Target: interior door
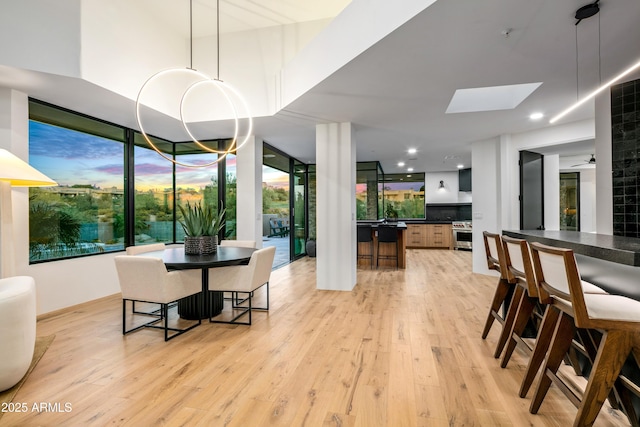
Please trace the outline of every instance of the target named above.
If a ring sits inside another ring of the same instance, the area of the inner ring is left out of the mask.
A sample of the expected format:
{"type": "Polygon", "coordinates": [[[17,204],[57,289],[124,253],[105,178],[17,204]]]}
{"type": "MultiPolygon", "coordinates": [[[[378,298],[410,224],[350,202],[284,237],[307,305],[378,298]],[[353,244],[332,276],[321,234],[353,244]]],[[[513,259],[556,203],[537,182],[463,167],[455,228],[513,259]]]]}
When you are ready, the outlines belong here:
{"type": "Polygon", "coordinates": [[[543,186],[544,182],[543,171],[543,155],[537,153],[526,151],[520,151],[520,159],[519,163],[520,169],[520,230],[544,230],[544,191],[543,186]]]}

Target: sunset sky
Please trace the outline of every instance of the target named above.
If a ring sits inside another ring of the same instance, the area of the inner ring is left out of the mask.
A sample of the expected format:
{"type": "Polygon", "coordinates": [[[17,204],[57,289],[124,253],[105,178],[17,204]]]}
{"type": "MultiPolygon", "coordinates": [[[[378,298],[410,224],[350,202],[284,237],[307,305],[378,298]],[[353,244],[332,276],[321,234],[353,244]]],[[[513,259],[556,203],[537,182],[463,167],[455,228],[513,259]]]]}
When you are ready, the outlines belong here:
{"type": "MultiPolygon", "coordinates": [[[[123,165],[124,147],[122,143],[95,136],[30,120],[30,164],[65,187],[76,184],[89,185],[101,188],[123,188],[123,165]]],[[[171,186],[172,164],[151,149],[135,147],[135,177],[137,190],[146,191],[153,189],[161,190],[171,186]]],[[[211,177],[217,176],[217,164],[205,167],[197,168],[176,167],[177,187],[202,188],[211,183],[211,177]]],[[[273,186],[288,187],[288,174],[263,166],[263,180],[273,186]]],[[[180,161],[194,165],[208,163],[216,159],[214,154],[186,155],[180,161]]],[[[236,168],[236,157],[229,154],[227,161],[227,172],[235,174],[236,168]]]]}

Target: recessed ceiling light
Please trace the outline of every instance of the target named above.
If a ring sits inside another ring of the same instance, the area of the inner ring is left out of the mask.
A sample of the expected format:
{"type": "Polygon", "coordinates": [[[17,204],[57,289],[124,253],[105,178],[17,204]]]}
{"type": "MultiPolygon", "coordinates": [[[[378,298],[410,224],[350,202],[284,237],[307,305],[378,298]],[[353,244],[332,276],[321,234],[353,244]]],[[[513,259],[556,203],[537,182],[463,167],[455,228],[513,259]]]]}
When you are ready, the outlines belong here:
{"type": "Polygon", "coordinates": [[[464,168],[464,165],[463,164],[459,164],[458,163],[457,168],[460,169],[464,168]]]}
{"type": "Polygon", "coordinates": [[[272,158],[276,157],[275,154],[264,154],[263,157],[266,158],[272,158]]]}
{"type": "Polygon", "coordinates": [[[409,174],[408,173],[407,178],[411,178],[412,176],[413,175],[409,174]]]}
{"type": "Polygon", "coordinates": [[[414,169],[410,167],[406,170],[409,172],[413,172],[414,169]]]}
{"type": "Polygon", "coordinates": [[[405,165],[405,163],[403,162],[398,162],[398,167],[404,167],[405,165]]]}
{"type": "Polygon", "coordinates": [[[410,148],[407,150],[409,154],[415,154],[417,151],[417,149],[415,148],[410,148]]]}
{"type": "Polygon", "coordinates": [[[544,114],[540,112],[536,112],[534,113],[533,113],[529,116],[530,120],[539,120],[543,118],[544,116],[544,114]]]}

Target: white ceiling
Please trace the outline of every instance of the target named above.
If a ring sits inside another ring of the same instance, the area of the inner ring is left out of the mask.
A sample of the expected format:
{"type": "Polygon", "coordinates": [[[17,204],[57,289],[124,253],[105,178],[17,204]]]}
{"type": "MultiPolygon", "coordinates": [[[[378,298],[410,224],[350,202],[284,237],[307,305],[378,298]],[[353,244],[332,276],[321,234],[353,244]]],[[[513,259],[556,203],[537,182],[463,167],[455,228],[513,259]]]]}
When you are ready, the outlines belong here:
{"type": "MultiPolygon", "coordinates": [[[[219,0],[220,20],[220,33],[247,31],[267,27],[332,18],[339,14],[350,2],[350,0],[234,0],[219,0]]],[[[201,37],[215,34],[217,22],[216,11],[216,0],[136,0],[139,7],[160,21],[163,25],[188,37],[190,27],[189,18],[190,4],[192,8],[192,28],[194,37],[201,37]]]]}
{"type": "MultiPolygon", "coordinates": [[[[305,162],[313,162],[315,157],[315,123],[352,121],[356,131],[358,161],[380,160],[386,173],[402,172],[395,164],[402,159],[418,171],[454,170],[459,162],[470,166],[471,143],[505,134],[524,132],[547,126],[550,118],[602,81],[622,70],[640,57],[640,0],[602,0],[601,13],[575,26],[574,11],[588,2],[583,0],[483,0],[439,0],[431,6],[359,56],[273,117],[256,119],[256,134],[267,142],[305,162]],[[515,109],[453,114],[444,114],[456,89],[535,83],[543,84],[515,109]],[[527,118],[533,111],[542,111],[546,118],[533,123],[527,118]],[[406,156],[406,148],[418,148],[417,155],[406,156]],[[576,50],[580,59],[576,68],[576,50]]],[[[22,90],[37,98],[123,125],[136,127],[131,101],[89,83],[63,77],[11,70],[0,66],[0,84],[22,90]]],[[[312,2],[291,0],[252,1],[248,0],[222,0],[220,8],[228,14],[236,6],[238,26],[227,29],[233,31],[257,25],[276,25],[286,19],[300,19],[312,2]],[[302,14],[294,16],[292,9],[302,14]]],[[[139,0],[140,4],[161,19],[178,26],[183,24],[173,17],[177,7],[174,0],[139,0]]],[[[560,121],[564,123],[593,117],[593,103],[589,103],[560,121]]],[[[317,2],[327,8],[326,14],[337,13],[346,2],[317,2]]],[[[584,154],[592,153],[593,141],[587,141],[584,154]]],[[[319,11],[306,15],[317,20],[319,11]]],[[[199,6],[201,0],[194,0],[194,9],[199,6]]]]}

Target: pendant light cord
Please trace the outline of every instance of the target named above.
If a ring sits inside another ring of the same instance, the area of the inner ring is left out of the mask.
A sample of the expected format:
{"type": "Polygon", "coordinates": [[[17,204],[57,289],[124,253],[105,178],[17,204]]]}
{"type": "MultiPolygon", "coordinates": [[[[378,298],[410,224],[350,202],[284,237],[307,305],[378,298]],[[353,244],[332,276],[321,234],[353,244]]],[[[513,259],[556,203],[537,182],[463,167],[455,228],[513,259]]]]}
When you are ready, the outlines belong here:
{"type": "Polygon", "coordinates": [[[219,0],[217,0],[216,3],[216,16],[217,20],[216,24],[217,38],[217,74],[216,79],[220,81],[220,13],[219,0]]]}
{"type": "Polygon", "coordinates": [[[603,84],[602,83],[601,62],[601,14],[598,14],[598,63],[599,81],[599,85],[603,84]]]}
{"type": "Polygon", "coordinates": [[[578,48],[578,32],[577,25],[576,23],[575,30],[575,38],[576,56],[575,54],[576,60],[576,101],[580,100],[579,99],[579,69],[578,48]]]}
{"type": "Polygon", "coordinates": [[[189,69],[193,69],[193,25],[192,0],[190,0],[189,17],[190,42],[190,62],[189,69]]]}

